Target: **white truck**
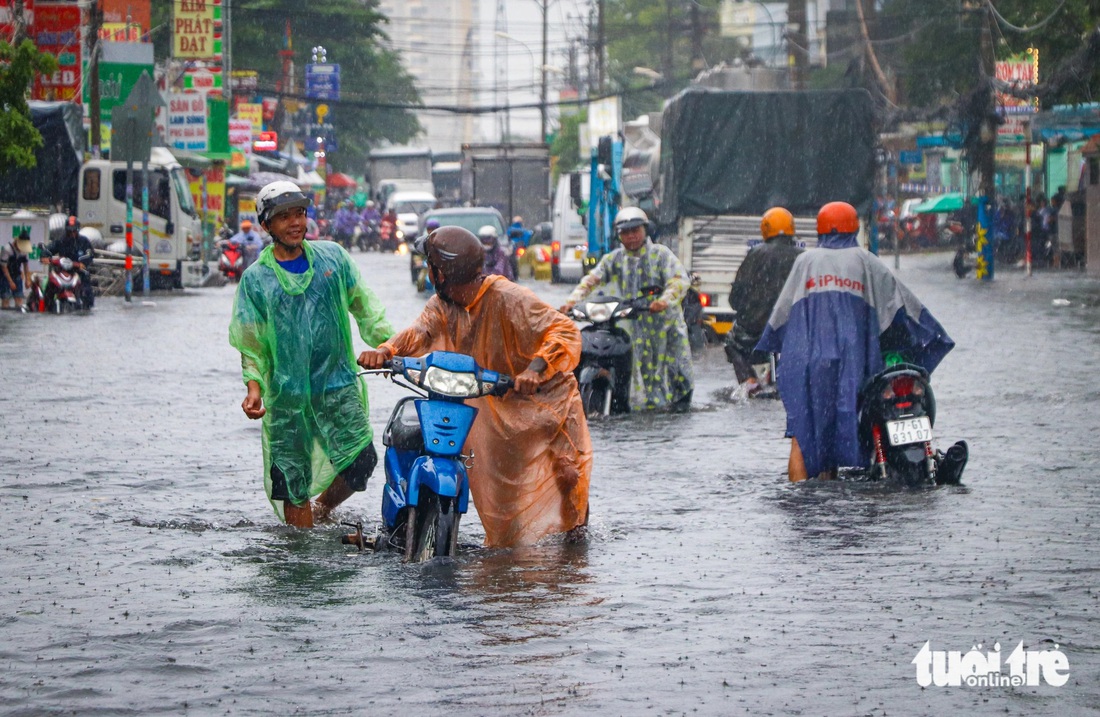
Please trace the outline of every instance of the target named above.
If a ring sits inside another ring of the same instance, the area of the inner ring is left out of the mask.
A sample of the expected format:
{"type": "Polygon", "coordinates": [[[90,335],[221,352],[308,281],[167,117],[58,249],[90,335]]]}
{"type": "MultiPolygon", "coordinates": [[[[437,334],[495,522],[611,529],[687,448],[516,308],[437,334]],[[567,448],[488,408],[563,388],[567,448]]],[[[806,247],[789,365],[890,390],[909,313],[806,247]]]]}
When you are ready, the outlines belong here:
{"type": "MultiPolygon", "coordinates": [[[[42,217],[58,212],[77,215],[83,226],[98,229],[107,245],[125,240],[126,216],[126,164],[120,161],[84,160],[83,131],[79,105],[57,102],[29,102],[32,121],[45,141],[35,154],[37,162],[35,168],[12,170],[0,176],[0,208],[29,211],[42,217]]],[[[153,148],[149,165],[150,257],[151,284],[172,289],[186,285],[201,285],[211,266],[196,261],[203,237],[202,226],[193,202],[184,169],[167,148],[153,148]]],[[[133,167],[133,231],[135,251],[142,250],[141,218],[142,174],[140,162],[133,167]]]]}
{"type": "Polygon", "coordinates": [[[717,334],[724,334],[735,319],[727,297],[736,272],[751,247],[760,241],[760,216],[772,206],[783,206],[794,214],[796,233],[806,246],[816,246],[816,212],[827,201],[848,201],[864,214],[869,214],[873,197],[876,134],[873,125],[873,106],[869,94],[862,90],[757,92],[721,91],[694,88],[683,91],[667,103],[662,120],[658,222],[687,270],[698,275],[708,323],[717,334]]]}
{"type": "MultiPolygon", "coordinates": [[[[201,221],[195,208],[185,172],[168,149],[156,146],[152,151],[149,167],[149,255],[151,284],[161,288],[181,288],[185,285],[202,284],[199,278],[210,271],[198,261],[203,234],[201,221]]],[[[126,210],[126,163],[106,160],[89,160],[81,167],[76,215],[83,226],[98,229],[107,244],[125,240],[126,210]]],[[[136,164],[133,173],[133,240],[136,252],[142,250],[142,179],[141,164],[136,164]]]]}

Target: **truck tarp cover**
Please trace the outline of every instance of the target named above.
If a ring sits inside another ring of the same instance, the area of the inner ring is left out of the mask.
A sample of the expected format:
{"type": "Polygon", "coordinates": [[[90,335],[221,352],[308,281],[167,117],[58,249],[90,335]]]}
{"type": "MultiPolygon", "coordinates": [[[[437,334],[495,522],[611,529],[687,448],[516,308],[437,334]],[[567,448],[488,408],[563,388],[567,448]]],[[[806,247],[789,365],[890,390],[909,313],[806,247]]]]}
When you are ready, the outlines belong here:
{"type": "Polygon", "coordinates": [[[25,206],[61,204],[70,211],[76,210],[77,186],[84,148],[81,108],[69,102],[29,102],[31,119],[43,138],[43,144],[35,154],[37,166],[28,170],[15,170],[0,175],[0,203],[25,206]]]}
{"type": "Polygon", "coordinates": [[[690,89],[672,99],[663,113],[662,132],[660,223],[676,223],[681,217],[712,215],[757,215],[778,204],[798,215],[814,215],[826,202],[844,200],[863,210],[869,207],[873,190],[875,137],[871,97],[865,90],[779,92],[737,92],[690,89]]]}

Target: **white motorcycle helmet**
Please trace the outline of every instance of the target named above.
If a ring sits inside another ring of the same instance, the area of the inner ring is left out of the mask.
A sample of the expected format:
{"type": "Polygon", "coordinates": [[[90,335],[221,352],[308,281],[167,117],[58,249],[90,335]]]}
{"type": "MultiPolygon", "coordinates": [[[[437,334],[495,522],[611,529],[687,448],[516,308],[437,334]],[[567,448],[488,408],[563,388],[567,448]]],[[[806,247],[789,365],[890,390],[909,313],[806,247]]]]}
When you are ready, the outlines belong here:
{"type": "Polygon", "coordinates": [[[477,235],[483,246],[490,248],[497,244],[498,237],[498,233],[495,227],[491,225],[484,225],[478,230],[477,235]]]}
{"type": "Polygon", "coordinates": [[[637,207],[627,207],[622,209],[616,214],[613,225],[616,234],[626,230],[641,226],[646,226],[648,231],[649,219],[645,212],[641,209],[637,207]]]}
{"type": "Polygon", "coordinates": [[[298,185],[290,181],[277,181],[264,186],[257,195],[256,202],[259,224],[264,225],[275,215],[287,209],[299,207],[308,207],[312,201],[303,193],[298,185]]]}

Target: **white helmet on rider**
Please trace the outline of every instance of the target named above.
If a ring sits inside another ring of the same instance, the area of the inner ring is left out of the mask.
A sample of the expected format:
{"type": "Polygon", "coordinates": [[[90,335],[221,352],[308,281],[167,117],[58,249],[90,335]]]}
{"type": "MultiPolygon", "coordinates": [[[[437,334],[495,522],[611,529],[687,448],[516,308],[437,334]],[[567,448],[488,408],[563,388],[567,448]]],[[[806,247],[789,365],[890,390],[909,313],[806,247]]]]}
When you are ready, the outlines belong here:
{"type": "Polygon", "coordinates": [[[614,230],[617,233],[640,226],[648,226],[649,222],[649,218],[643,210],[637,207],[627,207],[620,210],[616,215],[614,221],[614,230]]]}
{"type": "Polygon", "coordinates": [[[264,186],[257,195],[256,204],[259,223],[264,226],[275,215],[292,208],[307,207],[311,204],[311,200],[303,193],[298,185],[290,181],[277,181],[264,186]]]}
{"type": "Polygon", "coordinates": [[[482,244],[487,247],[491,247],[497,243],[498,235],[497,229],[492,225],[483,225],[477,232],[478,237],[482,244]]]}

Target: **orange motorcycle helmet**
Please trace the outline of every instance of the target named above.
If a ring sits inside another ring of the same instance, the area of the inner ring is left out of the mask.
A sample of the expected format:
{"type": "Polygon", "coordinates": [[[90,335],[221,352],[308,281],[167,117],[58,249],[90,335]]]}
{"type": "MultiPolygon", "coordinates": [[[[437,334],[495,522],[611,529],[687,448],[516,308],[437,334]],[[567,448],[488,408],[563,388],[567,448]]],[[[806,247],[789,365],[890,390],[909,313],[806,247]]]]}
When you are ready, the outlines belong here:
{"type": "Polygon", "coordinates": [[[859,220],[857,211],[853,206],[845,202],[831,202],[824,205],[820,210],[817,217],[817,234],[824,235],[837,233],[842,234],[858,233],[859,229],[859,220]]]}

